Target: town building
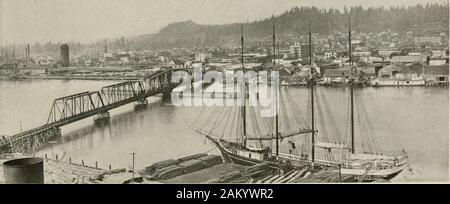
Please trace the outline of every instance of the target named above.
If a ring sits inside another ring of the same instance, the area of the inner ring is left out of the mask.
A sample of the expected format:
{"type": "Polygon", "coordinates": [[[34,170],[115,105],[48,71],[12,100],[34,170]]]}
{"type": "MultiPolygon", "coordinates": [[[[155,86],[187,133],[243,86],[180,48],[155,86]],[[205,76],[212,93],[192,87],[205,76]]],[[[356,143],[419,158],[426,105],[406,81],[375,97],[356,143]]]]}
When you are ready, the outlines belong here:
{"type": "Polygon", "coordinates": [[[423,69],[424,73],[423,72],[423,77],[428,85],[444,85],[448,86],[449,84],[449,66],[447,65],[442,65],[438,66],[428,66],[423,69]]]}
{"type": "Polygon", "coordinates": [[[433,44],[441,44],[441,39],[442,41],[441,37],[424,36],[422,37],[416,37],[415,39],[415,43],[418,44],[428,43],[433,44]]]}

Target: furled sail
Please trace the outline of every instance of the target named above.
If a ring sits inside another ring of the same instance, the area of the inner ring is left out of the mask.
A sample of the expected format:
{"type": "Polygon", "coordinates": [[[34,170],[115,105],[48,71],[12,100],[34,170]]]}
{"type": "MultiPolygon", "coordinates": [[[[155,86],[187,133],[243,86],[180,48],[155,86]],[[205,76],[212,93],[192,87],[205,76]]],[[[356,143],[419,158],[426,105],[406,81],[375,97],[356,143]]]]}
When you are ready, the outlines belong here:
{"type": "Polygon", "coordinates": [[[320,148],[329,149],[348,149],[351,148],[347,145],[345,144],[333,143],[321,142],[317,142],[313,145],[320,148]]]}

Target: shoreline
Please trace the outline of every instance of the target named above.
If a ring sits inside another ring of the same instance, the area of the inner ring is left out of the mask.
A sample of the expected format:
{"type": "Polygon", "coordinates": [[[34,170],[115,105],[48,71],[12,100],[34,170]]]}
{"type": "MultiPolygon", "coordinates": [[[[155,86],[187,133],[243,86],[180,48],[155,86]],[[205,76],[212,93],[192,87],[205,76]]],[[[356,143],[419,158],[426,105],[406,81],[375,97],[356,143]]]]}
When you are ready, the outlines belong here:
{"type": "MultiPolygon", "coordinates": [[[[6,76],[2,75],[4,76],[0,76],[0,81],[18,81],[41,80],[68,80],[66,81],[75,80],[98,81],[130,81],[139,80],[143,77],[133,76],[126,77],[106,76],[108,77],[102,76],[22,76],[18,77],[10,76],[6,76]]],[[[363,86],[360,88],[366,88],[371,87],[375,88],[390,87],[449,87],[449,84],[445,84],[435,84],[413,85],[391,85],[393,84],[385,85],[371,85],[363,86]]],[[[328,87],[346,87],[349,85],[345,83],[335,83],[331,84],[321,83],[317,86],[328,87]]],[[[304,87],[307,85],[299,84],[282,84],[279,86],[286,87],[304,87]]]]}
{"type": "Polygon", "coordinates": [[[143,77],[134,77],[136,76],[130,77],[110,77],[92,76],[88,77],[84,76],[37,76],[28,76],[14,77],[0,76],[0,81],[12,81],[33,80],[82,80],[103,81],[123,81],[138,80],[142,78],[143,77]]]}

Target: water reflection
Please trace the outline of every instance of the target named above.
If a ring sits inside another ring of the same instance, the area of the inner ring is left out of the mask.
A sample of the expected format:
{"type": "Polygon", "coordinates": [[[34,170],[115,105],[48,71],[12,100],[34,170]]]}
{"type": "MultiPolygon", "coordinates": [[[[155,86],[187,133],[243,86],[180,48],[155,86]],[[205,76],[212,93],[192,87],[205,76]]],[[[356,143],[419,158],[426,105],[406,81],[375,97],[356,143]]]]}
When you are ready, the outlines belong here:
{"type": "MultiPolygon", "coordinates": [[[[118,167],[123,168],[131,165],[131,152],[136,152],[136,165],[138,169],[157,161],[185,156],[191,154],[209,151],[215,147],[205,141],[204,137],[195,134],[190,127],[197,118],[202,107],[174,107],[167,103],[162,102],[160,96],[150,97],[148,109],[134,110],[134,104],[127,105],[111,112],[111,122],[102,126],[95,126],[91,117],[62,128],[63,135],[58,144],[48,144],[40,150],[38,154],[65,155],[65,159],[71,157],[72,161],[80,163],[82,159],[92,166],[97,160],[100,167],[107,168],[110,163],[113,168],[118,167]]],[[[410,168],[397,177],[395,181],[448,181],[448,123],[448,88],[409,87],[401,88],[368,88],[359,90],[361,102],[366,106],[368,118],[372,123],[383,151],[390,152],[406,149],[410,157],[410,168]]],[[[22,120],[26,130],[45,123],[52,100],[58,97],[88,90],[96,90],[113,82],[65,81],[0,81],[0,134],[12,134],[18,132],[18,121],[22,120]]],[[[319,87],[317,91],[323,103],[328,103],[329,111],[322,107],[324,118],[315,120],[320,131],[318,137],[333,133],[348,137],[347,125],[348,115],[348,88],[329,88],[319,87]]],[[[309,118],[308,103],[308,90],[304,88],[289,88],[292,98],[297,104],[305,118],[309,118]]],[[[282,146],[287,147],[287,141],[283,141],[282,146]]]]}

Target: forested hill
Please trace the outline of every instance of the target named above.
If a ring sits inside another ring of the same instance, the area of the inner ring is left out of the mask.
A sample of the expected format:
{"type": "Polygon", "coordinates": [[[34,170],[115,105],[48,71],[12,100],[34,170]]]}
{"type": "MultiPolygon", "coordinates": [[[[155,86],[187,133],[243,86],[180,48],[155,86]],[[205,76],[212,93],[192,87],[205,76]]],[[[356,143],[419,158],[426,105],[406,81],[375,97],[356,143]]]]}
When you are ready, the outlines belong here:
{"type": "MultiPolygon", "coordinates": [[[[313,33],[330,34],[340,31],[346,31],[348,28],[348,15],[350,14],[352,30],[359,32],[381,32],[391,29],[392,31],[403,32],[416,28],[423,30],[428,27],[448,29],[449,21],[449,7],[447,2],[442,4],[428,4],[424,6],[420,5],[411,7],[373,8],[352,7],[343,11],[335,9],[320,9],[316,7],[296,7],[280,15],[270,17],[257,21],[244,24],[246,38],[250,40],[259,40],[270,39],[270,35],[272,31],[272,20],[275,22],[278,35],[292,36],[305,35],[308,31],[308,25],[310,20],[313,33]]],[[[240,24],[214,25],[202,25],[189,21],[170,24],[160,30],[160,32],[150,37],[138,37],[133,40],[136,45],[155,48],[188,47],[193,47],[212,46],[229,43],[239,39],[240,28],[240,24]]]]}

